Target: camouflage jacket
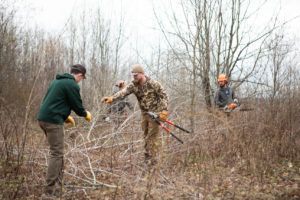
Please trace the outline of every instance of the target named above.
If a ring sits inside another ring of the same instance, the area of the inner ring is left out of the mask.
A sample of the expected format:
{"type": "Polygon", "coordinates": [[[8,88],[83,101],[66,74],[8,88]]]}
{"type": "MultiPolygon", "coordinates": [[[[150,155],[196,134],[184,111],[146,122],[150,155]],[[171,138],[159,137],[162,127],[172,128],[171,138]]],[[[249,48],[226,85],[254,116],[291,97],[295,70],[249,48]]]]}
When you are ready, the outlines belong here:
{"type": "Polygon", "coordinates": [[[144,112],[149,112],[147,111],[155,112],[157,113],[162,111],[163,110],[167,110],[168,104],[168,98],[166,93],[160,83],[147,77],[146,76],[146,81],[143,86],[141,86],[133,82],[132,82],[125,87],[125,88],[113,95],[113,100],[117,100],[118,99],[126,96],[132,93],[134,93],[139,103],[140,109],[144,112]]]}

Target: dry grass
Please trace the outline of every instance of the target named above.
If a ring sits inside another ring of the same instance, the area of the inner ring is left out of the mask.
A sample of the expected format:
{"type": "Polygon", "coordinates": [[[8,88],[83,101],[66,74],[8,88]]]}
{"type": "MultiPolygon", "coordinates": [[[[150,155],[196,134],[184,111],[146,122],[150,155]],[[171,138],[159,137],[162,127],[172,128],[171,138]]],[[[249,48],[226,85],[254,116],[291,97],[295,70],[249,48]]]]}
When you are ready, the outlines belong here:
{"type": "MultiPolygon", "coordinates": [[[[162,133],[163,148],[161,154],[161,160],[155,182],[151,189],[152,199],[296,199],[300,197],[299,190],[300,177],[299,166],[299,124],[295,121],[292,131],[287,127],[287,119],[282,116],[277,116],[270,121],[268,111],[259,109],[251,112],[240,112],[232,113],[230,119],[219,115],[203,112],[194,115],[198,132],[189,134],[173,130],[176,134],[186,142],[182,145],[168,135],[162,133]]],[[[77,118],[77,127],[66,127],[65,144],[64,199],[141,199],[146,191],[146,181],[142,177],[145,168],[143,164],[143,140],[138,114],[132,114],[117,128],[114,123],[102,122],[101,117],[91,125],[81,119],[77,118]]],[[[43,133],[36,124],[32,124],[24,154],[24,159],[22,165],[15,165],[14,156],[10,156],[10,162],[3,160],[1,167],[2,175],[1,184],[2,198],[38,199],[42,192],[47,163],[48,148],[43,133]],[[12,169],[18,169],[17,173],[12,169]]],[[[183,119],[176,119],[183,127],[188,127],[188,121],[183,119]]],[[[5,140],[1,136],[2,144],[5,140]]],[[[16,147],[12,145],[10,151],[16,147]]],[[[7,158],[1,153],[2,158],[7,158]]],[[[8,151],[2,148],[2,152],[8,151]]]]}

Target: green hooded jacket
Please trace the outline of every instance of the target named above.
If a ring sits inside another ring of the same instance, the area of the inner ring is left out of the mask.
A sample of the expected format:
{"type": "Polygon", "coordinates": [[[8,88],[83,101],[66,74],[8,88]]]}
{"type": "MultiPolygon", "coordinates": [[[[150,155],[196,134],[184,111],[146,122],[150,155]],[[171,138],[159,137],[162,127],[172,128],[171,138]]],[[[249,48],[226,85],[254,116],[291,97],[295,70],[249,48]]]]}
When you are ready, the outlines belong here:
{"type": "Polygon", "coordinates": [[[72,109],[77,115],[84,117],[88,114],[87,113],[84,108],[82,104],[82,100],[80,94],[80,89],[74,78],[71,74],[66,73],[61,75],[59,74],[57,75],[55,80],[52,81],[44,98],[39,111],[38,116],[38,120],[41,121],[57,124],[63,124],[66,119],[70,114],[72,109]]]}

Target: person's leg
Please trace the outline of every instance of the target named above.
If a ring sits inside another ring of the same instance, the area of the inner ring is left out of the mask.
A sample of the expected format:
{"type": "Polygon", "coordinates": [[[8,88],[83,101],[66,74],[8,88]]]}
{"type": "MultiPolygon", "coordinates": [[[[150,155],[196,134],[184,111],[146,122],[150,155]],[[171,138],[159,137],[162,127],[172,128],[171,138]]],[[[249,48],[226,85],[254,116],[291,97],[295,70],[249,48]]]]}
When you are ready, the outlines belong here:
{"type": "Polygon", "coordinates": [[[161,145],[160,146],[161,143],[159,137],[159,125],[155,122],[153,122],[151,118],[149,116],[145,116],[144,119],[144,125],[147,124],[145,131],[144,129],[145,150],[145,156],[147,168],[146,171],[146,190],[144,196],[145,199],[151,199],[151,194],[152,188],[155,184],[157,176],[156,175],[157,170],[159,163],[158,165],[159,159],[159,153],[161,145]]]}
{"type": "Polygon", "coordinates": [[[160,149],[159,130],[159,125],[155,122],[148,116],[147,115],[143,115],[142,124],[142,128],[144,131],[144,137],[145,147],[144,145],[145,151],[145,161],[148,167],[155,166],[158,160],[158,153],[160,149]]]}
{"type": "Polygon", "coordinates": [[[159,158],[159,154],[161,143],[160,139],[159,138],[159,125],[155,122],[148,118],[148,134],[146,138],[145,137],[146,145],[146,149],[150,156],[151,165],[153,166],[157,164],[159,158]]]}
{"type": "Polygon", "coordinates": [[[145,164],[148,165],[150,158],[150,154],[147,143],[146,139],[148,135],[148,122],[147,117],[144,113],[142,116],[142,119],[141,126],[144,133],[144,151],[145,149],[144,156],[145,164]]]}
{"type": "Polygon", "coordinates": [[[59,125],[47,123],[43,123],[42,128],[46,133],[47,138],[50,148],[50,153],[49,157],[47,174],[46,183],[46,188],[45,193],[58,196],[61,194],[61,190],[63,175],[63,165],[64,143],[64,132],[63,125],[59,125]]]}

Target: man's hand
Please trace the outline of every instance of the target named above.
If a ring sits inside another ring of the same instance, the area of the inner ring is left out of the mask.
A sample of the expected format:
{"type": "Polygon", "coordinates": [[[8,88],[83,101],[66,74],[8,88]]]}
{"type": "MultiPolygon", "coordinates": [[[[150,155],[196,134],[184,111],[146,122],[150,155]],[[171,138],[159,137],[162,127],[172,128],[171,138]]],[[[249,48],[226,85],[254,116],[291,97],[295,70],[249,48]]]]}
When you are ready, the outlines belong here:
{"type": "Polygon", "coordinates": [[[87,112],[86,118],[85,116],[86,121],[90,122],[92,118],[92,116],[90,112],[89,111],[85,111],[87,112]]]}
{"type": "Polygon", "coordinates": [[[159,117],[161,119],[159,120],[166,121],[168,117],[168,111],[164,110],[163,111],[159,113],[159,117]]]}
{"type": "Polygon", "coordinates": [[[65,123],[70,124],[73,126],[75,126],[75,121],[73,117],[69,115],[65,121],[65,123]]]}
{"type": "Polygon", "coordinates": [[[107,96],[109,97],[103,97],[101,100],[102,104],[103,103],[111,104],[113,101],[113,97],[111,96],[107,96]]]}

